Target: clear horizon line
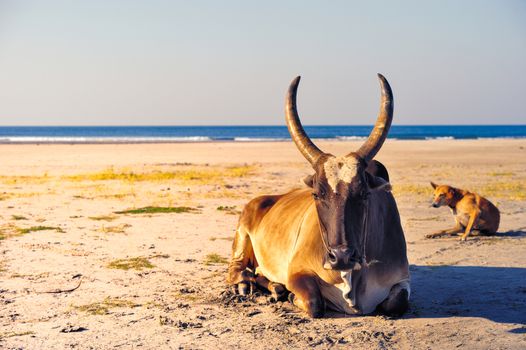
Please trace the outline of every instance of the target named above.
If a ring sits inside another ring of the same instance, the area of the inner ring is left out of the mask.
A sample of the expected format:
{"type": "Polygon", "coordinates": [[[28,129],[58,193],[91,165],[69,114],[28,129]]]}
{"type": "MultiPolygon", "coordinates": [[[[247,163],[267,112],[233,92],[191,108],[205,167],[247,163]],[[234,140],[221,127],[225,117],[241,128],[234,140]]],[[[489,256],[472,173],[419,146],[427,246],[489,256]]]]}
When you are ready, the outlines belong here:
{"type": "MultiPolygon", "coordinates": [[[[209,124],[195,125],[159,124],[92,124],[94,125],[86,124],[73,124],[69,125],[65,124],[48,124],[46,125],[0,125],[1,128],[14,127],[286,127],[286,124],[209,124]]],[[[449,126],[453,127],[458,126],[526,126],[526,124],[515,123],[497,124],[473,124],[475,123],[467,124],[460,123],[458,124],[393,124],[390,126],[449,126]]],[[[371,126],[375,123],[370,124],[303,124],[304,127],[328,127],[352,127],[371,126]]]]}

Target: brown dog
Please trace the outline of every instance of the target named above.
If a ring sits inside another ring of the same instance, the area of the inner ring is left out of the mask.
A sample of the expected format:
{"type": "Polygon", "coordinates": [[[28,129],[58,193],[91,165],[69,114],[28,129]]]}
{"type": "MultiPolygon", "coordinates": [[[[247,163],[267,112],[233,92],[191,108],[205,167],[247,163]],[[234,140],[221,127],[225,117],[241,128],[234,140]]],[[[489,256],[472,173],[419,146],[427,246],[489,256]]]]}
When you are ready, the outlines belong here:
{"type": "Polygon", "coordinates": [[[426,238],[433,238],[444,235],[452,235],[464,232],[459,239],[464,242],[474,229],[480,233],[488,235],[495,234],[499,226],[500,218],[499,210],[488,200],[474,193],[464,190],[459,189],[446,185],[437,185],[431,181],[431,185],[435,190],[432,206],[436,208],[445,205],[449,206],[455,218],[456,224],[454,228],[447,230],[443,230],[432,234],[426,235],[426,238]]]}

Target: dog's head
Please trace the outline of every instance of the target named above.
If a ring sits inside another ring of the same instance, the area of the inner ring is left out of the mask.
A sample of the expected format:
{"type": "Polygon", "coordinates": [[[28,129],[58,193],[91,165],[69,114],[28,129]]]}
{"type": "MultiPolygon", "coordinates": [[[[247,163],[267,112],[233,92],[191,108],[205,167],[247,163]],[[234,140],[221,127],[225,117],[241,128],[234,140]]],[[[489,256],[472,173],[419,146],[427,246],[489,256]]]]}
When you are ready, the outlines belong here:
{"type": "Polygon", "coordinates": [[[436,208],[446,205],[450,204],[454,198],[455,194],[455,188],[447,185],[438,185],[432,182],[429,182],[434,189],[433,201],[432,206],[436,208]]]}

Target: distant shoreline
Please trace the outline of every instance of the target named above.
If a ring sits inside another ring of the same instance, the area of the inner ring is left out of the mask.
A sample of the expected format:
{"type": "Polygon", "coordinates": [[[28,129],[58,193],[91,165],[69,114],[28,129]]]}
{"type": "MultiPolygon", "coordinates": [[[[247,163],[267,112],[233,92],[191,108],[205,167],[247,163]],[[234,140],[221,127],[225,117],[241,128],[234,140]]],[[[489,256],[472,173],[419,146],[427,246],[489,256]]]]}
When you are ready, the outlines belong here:
{"type": "MultiPolygon", "coordinates": [[[[0,140],[0,145],[90,145],[104,145],[149,144],[192,144],[225,143],[272,143],[291,142],[291,139],[245,139],[241,140],[225,139],[214,139],[192,140],[175,139],[149,140],[142,139],[138,140],[129,139],[123,140],[116,139],[102,140],[47,140],[0,140]]],[[[403,139],[399,138],[388,138],[389,141],[417,141],[421,142],[444,141],[478,141],[501,140],[524,140],[526,137],[490,137],[468,138],[438,137],[434,138],[416,139],[407,138],[403,139]]],[[[355,137],[353,138],[313,138],[313,141],[320,142],[358,142],[367,139],[362,137],[355,137]]]]}
{"type": "MultiPolygon", "coordinates": [[[[291,141],[287,126],[278,126],[219,126],[179,127],[172,126],[158,127],[134,127],[130,126],[116,127],[0,127],[0,143],[19,144],[53,143],[66,144],[114,144],[137,143],[193,143],[216,142],[274,142],[291,141]]],[[[389,132],[389,140],[449,140],[472,139],[521,139],[526,138],[526,125],[520,126],[497,125],[491,126],[414,126],[392,125],[389,132]]],[[[304,126],[305,130],[311,139],[334,141],[364,141],[371,132],[372,126],[321,126],[304,126]]]]}

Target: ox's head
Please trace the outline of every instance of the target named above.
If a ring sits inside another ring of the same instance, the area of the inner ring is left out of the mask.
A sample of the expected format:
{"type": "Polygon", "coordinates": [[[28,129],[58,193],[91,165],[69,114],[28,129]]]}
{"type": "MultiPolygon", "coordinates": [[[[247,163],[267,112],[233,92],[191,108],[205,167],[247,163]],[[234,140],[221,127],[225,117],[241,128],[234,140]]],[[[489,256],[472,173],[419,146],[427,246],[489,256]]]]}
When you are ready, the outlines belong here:
{"type": "Polygon", "coordinates": [[[363,260],[368,198],[372,191],[385,190],[390,188],[388,183],[369,174],[366,170],[368,164],[378,152],[387,136],[391,124],[393,112],[393,99],[391,89],[386,79],[379,74],[381,89],[381,103],[380,112],[374,128],[368,138],[359,149],[344,156],[337,157],[322,151],[314,144],[306,134],[300,122],[296,106],[296,95],[300,77],[293,80],[289,88],[286,99],[286,118],[289,131],[292,138],[299,150],[312,166],[315,171],[314,175],[308,177],[304,182],[312,189],[312,193],[317,209],[322,239],[326,250],[323,265],[326,269],[331,269],[343,271],[360,268],[363,260]]]}

